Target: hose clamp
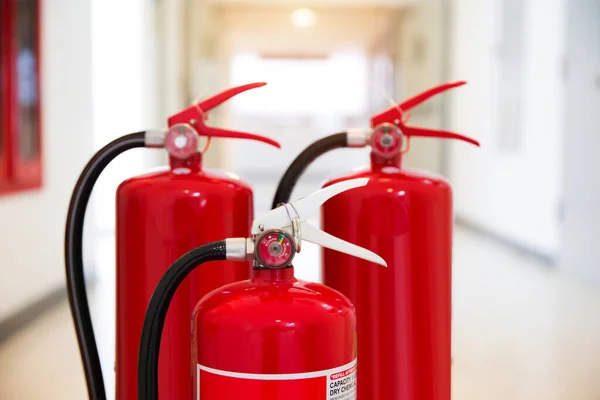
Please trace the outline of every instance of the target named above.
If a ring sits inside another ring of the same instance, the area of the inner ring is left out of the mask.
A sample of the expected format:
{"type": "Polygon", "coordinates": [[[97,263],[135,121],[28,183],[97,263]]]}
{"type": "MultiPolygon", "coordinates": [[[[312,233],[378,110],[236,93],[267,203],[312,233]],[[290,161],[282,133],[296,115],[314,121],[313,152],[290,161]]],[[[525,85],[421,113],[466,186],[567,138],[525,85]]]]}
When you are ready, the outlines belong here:
{"type": "Polygon", "coordinates": [[[156,129],[154,130],[146,130],[144,135],[145,147],[152,148],[164,148],[165,144],[166,130],[160,130],[156,129]]]}
{"type": "Polygon", "coordinates": [[[372,130],[368,128],[366,129],[362,129],[347,129],[347,146],[356,148],[357,147],[364,147],[368,144],[369,140],[372,130]]]}

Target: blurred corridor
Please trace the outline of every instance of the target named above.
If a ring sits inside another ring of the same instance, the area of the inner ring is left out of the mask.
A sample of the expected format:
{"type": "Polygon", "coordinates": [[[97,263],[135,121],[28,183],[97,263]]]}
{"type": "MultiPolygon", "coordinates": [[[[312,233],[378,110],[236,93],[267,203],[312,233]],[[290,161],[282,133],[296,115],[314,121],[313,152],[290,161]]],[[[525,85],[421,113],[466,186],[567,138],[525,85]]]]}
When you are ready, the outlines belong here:
{"type": "MultiPolygon", "coordinates": [[[[481,141],[480,149],[453,141],[414,139],[403,161],[406,167],[427,170],[447,178],[453,187],[456,226],[453,260],[453,400],[600,400],[600,283],[600,184],[594,173],[600,169],[600,30],[600,1],[589,0],[0,0],[0,72],[1,76],[0,175],[0,400],[86,398],[83,373],[66,301],[63,247],[66,212],[73,187],[85,163],[101,146],[126,133],[166,126],[167,116],[228,87],[263,81],[269,85],[238,96],[211,112],[208,125],[258,133],[281,142],[281,150],[246,140],[212,139],[202,162],[207,168],[231,171],[253,186],[255,215],[268,211],[277,182],[291,161],[312,142],[335,132],[368,126],[370,116],[441,82],[467,80],[468,85],[436,97],[410,111],[410,125],[455,131],[481,141]]],[[[115,189],[122,180],[168,163],[164,150],[133,150],[114,161],[98,181],[86,220],[84,252],[95,323],[109,395],[114,396],[114,281],[115,189]]],[[[327,178],[369,162],[368,148],[332,152],[316,160],[301,178],[293,199],[315,191],[327,178]]],[[[309,244],[296,261],[301,279],[321,280],[318,248],[309,244]]]]}

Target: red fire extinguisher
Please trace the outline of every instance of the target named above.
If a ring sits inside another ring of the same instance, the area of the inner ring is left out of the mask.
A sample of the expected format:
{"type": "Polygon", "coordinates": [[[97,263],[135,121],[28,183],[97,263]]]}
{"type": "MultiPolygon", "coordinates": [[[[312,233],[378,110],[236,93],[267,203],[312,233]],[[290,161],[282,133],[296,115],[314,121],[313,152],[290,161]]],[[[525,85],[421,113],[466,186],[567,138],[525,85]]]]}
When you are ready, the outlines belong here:
{"type": "Polygon", "coordinates": [[[177,260],[167,271],[159,282],[148,306],[139,347],[138,400],[159,400],[158,386],[163,382],[158,370],[159,353],[168,345],[167,337],[161,339],[166,315],[177,290],[188,275],[199,265],[202,271],[219,267],[202,263],[225,259],[243,263],[253,259],[253,268],[250,280],[229,284],[208,294],[195,307],[192,322],[192,352],[194,377],[194,399],[207,400],[239,399],[252,400],[355,400],[357,357],[354,307],[344,295],[323,285],[300,281],[295,278],[292,261],[304,240],[356,257],[385,266],[385,261],[374,253],[330,235],[307,223],[308,217],[317,212],[325,201],[345,191],[367,185],[369,179],[354,179],[332,185],[295,202],[283,205],[256,219],[252,225],[252,236],[221,240],[194,249],[177,260]]]}
{"type": "Polygon", "coordinates": [[[279,184],[273,206],[287,201],[299,177],[311,162],[325,152],[342,147],[371,147],[371,166],[328,181],[324,187],[356,178],[369,178],[371,183],[367,186],[339,195],[322,207],[322,226],[324,231],[373,251],[382,256],[390,266],[386,269],[372,268],[371,264],[323,248],[323,282],[349,297],[356,307],[357,315],[358,348],[360,359],[358,400],[449,400],[451,395],[451,265],[453,217],[451,187],[443,177],[402,167],[401,157],[409,148],[409,140],[415,136],[462,140],[479,146],[478,142],[467,137],[449,132],[406,126],[407,111],[438,93],[465,84],[461,81],[438,86],[405,101],[373,117],[370,129],[350,131],[325,137],[304,150],[288,168],[279,184]]]}
{"type": "MultiPolygon", "coordinates": [[[[94,185],[101,172],[116,156],[129,149],[141,147],[164,148],[168,151],[170,166],[161,171],[128,179],[118,187],[116,199],[116,278],[116,400],[129,400],[137,397],[137,351],[145,313],[151,295],[163,273],[174,260],[194,247],[224,237],[249,236],[253,215],[253,195],[250,187],[234,175],[223,172],[210,171],[202,168],[202,154],[207,147],[200,138],[222,137],[257,140],[278,147],[278,143],[268,138],[248,133],[223,130],[204,125],[207,112],[237,94],[265,84],[257,83],[233,88],[192,106],[168,119],[168,130],[145,131],[120,137],[101,149],[86,166],[75,187],[68,214],[65,243],[67,279],[69,298],[83,361],[90,399],[102,400],[106,398],[85,288],[82,254],[82,236],[85,211],[94,185]]],[[[191,399],[192,382],[189,366],[189,316],[198,300],[207,293],[223,285],[248,278],[251,265],[237,262],[223,261],[213,268],[200,270],[185,282],[175,299],[166,320],[165,341],[160,368],[162,398],[191,399]]]]}

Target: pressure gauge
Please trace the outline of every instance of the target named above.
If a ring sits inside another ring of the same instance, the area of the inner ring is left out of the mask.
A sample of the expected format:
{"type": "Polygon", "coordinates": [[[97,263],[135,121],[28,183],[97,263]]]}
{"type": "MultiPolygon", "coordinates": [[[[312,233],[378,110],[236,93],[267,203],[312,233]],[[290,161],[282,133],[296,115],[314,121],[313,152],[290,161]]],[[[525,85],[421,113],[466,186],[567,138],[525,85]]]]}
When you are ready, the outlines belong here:
{"type": "Polygon", "coordinates": [[[294,241],[291,235],[282,230],[269,230],[258,236],[256,244],[256,255],[259,262],[263,267],[275,269],[283,268],[291,264],[295,254],[295,250],[294,241]]]}
{"type": "Polygon", "coordinates": [[[171,156],[181,159],[186,159],[198,152],[198,135],[195,129],[191,125],[182,123],[174,125],[168,130],[165,141],[165,146],[171,156]]]}
{"type": "Polygon", "coordinates": [[[402,138],[401,130],[395,125],[388,123],[383,123],[375,128],[371,136],[371,146],[374,152],[381,157],[386,158],[392,158],[401,152],[402,138]]]}

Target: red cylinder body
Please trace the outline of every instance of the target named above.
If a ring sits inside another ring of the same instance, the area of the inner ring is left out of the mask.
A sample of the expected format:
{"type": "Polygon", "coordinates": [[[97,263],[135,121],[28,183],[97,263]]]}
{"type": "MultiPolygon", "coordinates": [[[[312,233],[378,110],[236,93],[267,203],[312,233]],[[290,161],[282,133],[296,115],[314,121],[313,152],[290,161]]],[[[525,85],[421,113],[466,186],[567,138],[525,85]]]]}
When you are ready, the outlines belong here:
{"type": "MultiPolygon", "coordinates": [[[[195,400],[200,390],[200,400],[240,399],[249,400],[328,400],[345,393],[343,399],[354,400],[356,387],[356,344],[354,307],[347,298],[335,290],[319,284],[298,281],[294,277],[292,268],[280,270],[254,270],[251,280],[232,284],[213,291],[199,302],[194,313],[193,326],[193,366],[196,370],[195,400]]],[[[212,265],[204,268],[216,268],[212,265]]]]}
{"type": "Polygon", "coordinates": [[[358,393],[358,400],[449,400],[451,395],[451,261],[453,219],[451,186],[442,178],[401,168],[399,157],[394,161],[377,160],[373,154],[371,168],[328,181],[325,186],[345,180],[365,177],[370,178],[369,185],[336,195],[322,206],[322,226],[324,231],[379,254],[389,265],[385,268],[338,252],[323,249],[323,282],[349,297],[355,306],[357,315],[358,351],[360,361],[358,393]]]}
{"type": "MultiPolygon", "coordinates": [[[[148,303],[156,285],[168,267],[178,258],[188,251],[200,245],[227,237],[248,237],[253,217],[253,198],[251,189],[237,178],[221,173],[208,172],[201,169],[201,157],[199,153],[186,161],[171,159],[171,169],[128,179],[119,186],[117,193],[117,297],[116,400],[137,399],[137,365],[140,336],[148,303]]],[[[249,278],[250,263],[223,261],[212,264],[210,268],[199,268],[184,281],[174,298],[167,315],[163,335],[159,368],[159,393],[162,400],[192,399],[192,372],[190,368],[190,317],[197,302],[207,293],[223,285],[249,278]]]]}

